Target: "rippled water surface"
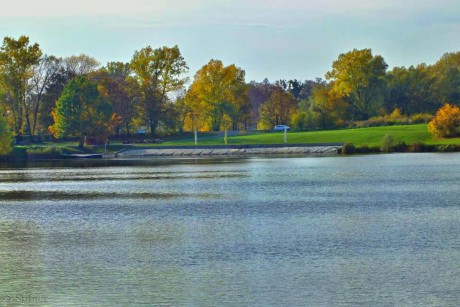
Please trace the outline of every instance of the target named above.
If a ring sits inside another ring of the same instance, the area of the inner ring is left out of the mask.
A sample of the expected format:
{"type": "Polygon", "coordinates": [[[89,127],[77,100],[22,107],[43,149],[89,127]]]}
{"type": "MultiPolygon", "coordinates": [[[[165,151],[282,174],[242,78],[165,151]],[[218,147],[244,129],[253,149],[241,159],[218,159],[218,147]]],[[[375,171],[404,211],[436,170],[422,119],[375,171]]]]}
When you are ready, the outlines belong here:
{"type": "Polygon", "coordinates": [[[393,154],[382,155],[342,157],[158,160],[80,161],[36,163],[25,165],[0,165],[0,305],[117,305],[121,306],[146,304],[199,306],[242,305],[280,306],[383,305],[416,305],[457,306],[460,298],[460,154],[393,154]]]}

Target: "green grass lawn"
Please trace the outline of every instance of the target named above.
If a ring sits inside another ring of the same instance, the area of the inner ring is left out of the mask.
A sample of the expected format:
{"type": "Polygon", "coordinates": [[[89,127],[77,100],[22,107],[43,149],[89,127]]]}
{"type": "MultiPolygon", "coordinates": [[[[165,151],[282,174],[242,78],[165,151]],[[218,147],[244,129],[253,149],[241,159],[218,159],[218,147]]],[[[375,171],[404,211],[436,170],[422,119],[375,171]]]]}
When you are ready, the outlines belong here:
{"type": "MultiPolygon", "coordinates": [[[[370,146],[379,146],[383,138],[386,134],[391,134],[396,143],[403,142],[410,144],[417,142],[422,142],[426,144],[460,144],[460,138],[448,139],[435,139],[428,131],[427,125],[423,124],[417,125],[389,126],[352,129],[319,131],[299,132],[288,132],[288,143],[327,143],[329,142],[352,143],[356,146],[360,146],[365,145],[370,146]]],[[[228,137],[228,145],[260,144],[282,144],[284,141],[283,136],[283,132],[268,132],[266,133],[260,133],[232,136],[228,137]]],[[[209,137],[205,134],[199,133],[198,140],[198,145],[220,145],[224,144],[223,137],[209,137]]],[[[161,146],[186,145],[194,145],[194,138],[187,138],[164,142],[161,146]]]]}

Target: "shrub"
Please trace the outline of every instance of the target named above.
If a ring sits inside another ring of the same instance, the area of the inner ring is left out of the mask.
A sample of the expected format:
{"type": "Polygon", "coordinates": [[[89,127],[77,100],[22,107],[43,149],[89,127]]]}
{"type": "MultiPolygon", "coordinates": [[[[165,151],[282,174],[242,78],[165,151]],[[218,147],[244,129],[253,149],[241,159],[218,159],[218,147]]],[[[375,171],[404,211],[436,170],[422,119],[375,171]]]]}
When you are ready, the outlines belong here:
{"type": "Polygon", "coordinates": [[[433,115],[432,114],[424,113],[418,113],[411,116],[410,121],[414,124],[425,124],[429,122],[433,119],[433,115]]]}
{"type": "Polygon", "coordinates": [[[358,153],[364,154],[373,153],[378,153],[380,152],[380,148],[374,146],[370,147],[367,145],[363,145],[357,148],[356,148],[355,152],[358,153]]]}
{"type": "Polygon", "coordinates": [[[428,127],[431,133],[438,137],[444,137],[448,138],[453,137],[460,136],[460,108],[447,103],[438,110],[433,120],[429,122],[428,127]]]}
{"type": "Polygon", "coordinates": [[[401,142],[393,146],[392,151],[395,152],[407,152],[408,147],[406,143],[404,142],[405,141],[401,142]]]}
{"type": "Polygon", "coordinates": [[[355,153],[356,151],[356,150],[355,146],[351,143],[346,143],[342,146],[341,153],[341,154],[345,155],[355,153]]]}
{"type": "Polygon", "coordinates": [[[408,148],[408,152],[421,152],[424,150],[422,150],[424,146],[425,145],[421,142],[416,142],[414,143],[409,145],[408,148]]]}
{"type": "Polygon", "coordinates": [[[440,145],[437,147],[437,151],[440,152],[459,152],[460,150],[460,146],[458,145],[448,144],[450,145],[440,145]]]}
{"type": "Polygon", "coordinates": [[[436,146],[434,145],[428,145],[421,142],[415,142],[415,143],[408,145],[407,151],[410,152],[436,152],[437,150],[436,146]]]}
{"type": "Polygon", "coordinates": [[[378,116],[367,119],[369,120],[351,122],[348,126],[352,128],[354,127],[358,128],[365,127],[388,126],[395,125],[403,125],[424,123],[428,123],[434,116],[430,114],[424,113],[415,114],[409,117],[401,114],[400,110],[396,108],[391,114],[382,116],[378,116]]]}
{"type": "Polygon", "coordinates": [[[381,147],[380,145],[380,150],[383,152],[391,152],[393,148],[394,142],[393,136],[390,134],[386,134],[382,140],[381,147]]]}
{"type": "Polygon", "coordinates": [[[395,108],[392,113],[391,113],[389,117],[391,120],[395,120],[395,121],[403,118],[403,115],[402,115],[400,110],[397,108],[395,108]]]}
{"type": "Polygon", "coordinates": [[[371,149],[367,146],[369,145],[363,145],[358,148],[356,149],[359,150],[360,153],[367,153],[371,152],[371,149]]]}

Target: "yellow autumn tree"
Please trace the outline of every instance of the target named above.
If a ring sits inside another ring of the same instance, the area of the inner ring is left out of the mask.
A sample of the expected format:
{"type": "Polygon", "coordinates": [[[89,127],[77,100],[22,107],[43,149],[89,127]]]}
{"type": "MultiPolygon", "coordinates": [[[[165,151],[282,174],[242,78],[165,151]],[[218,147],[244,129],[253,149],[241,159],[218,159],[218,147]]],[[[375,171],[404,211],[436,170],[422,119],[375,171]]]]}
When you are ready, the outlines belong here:
{"type": "Polygon", "coordinates": [[[210,130],[214,131],[225,130],[224,117],[229,117],[231,121],[229,128],[236,130],[245,120],[250,108],[247,95],[248,88],[245,82],[245,71],[233,64],[224,67],[222,61],[213,59],[207,64],[202,67],[194,76],[194,80],[189,89],[185,98],[185,102],[188,110],[188,115],[184,127],[185,131],[191,128],[195,130],[210,130]]]}
{"type": "Polygon", "coordinates": [[[456,106],[447,103],[438,110],[435,117],[428,125],[429,131],[433,134],[438,137],[445,137],[447,138],[460,136],[460,107],[456,106]]]}

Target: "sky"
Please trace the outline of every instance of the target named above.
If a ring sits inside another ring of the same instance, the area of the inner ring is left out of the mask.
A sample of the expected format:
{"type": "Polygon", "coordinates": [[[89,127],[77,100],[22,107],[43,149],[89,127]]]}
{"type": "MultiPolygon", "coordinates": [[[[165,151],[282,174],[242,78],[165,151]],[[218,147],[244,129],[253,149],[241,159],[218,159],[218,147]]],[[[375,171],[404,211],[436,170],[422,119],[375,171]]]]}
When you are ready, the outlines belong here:
{"type": "Polygon", "coordinates": [[[344,53],[354,49],[371,48],[374,54],[382,55],[390,67],[416,65],[421,63],[434,64],[444,53],[460,51],[460,1],[455,0],[231,0],[73,0],[0,0],[0,37],[27,35],[32,42],[38,42],[44,53],[61,57],[84,53],[94,57],[104,65],[110,61],[130,61],[135,51],[149,45],[154,48],[178,45],[190,69],[190,77],[211,59],[223,60],[224,65],[235,64],[245,70],[247,81],[290,79],[306,80],[324,76],[340,53],[344,53]]]}

